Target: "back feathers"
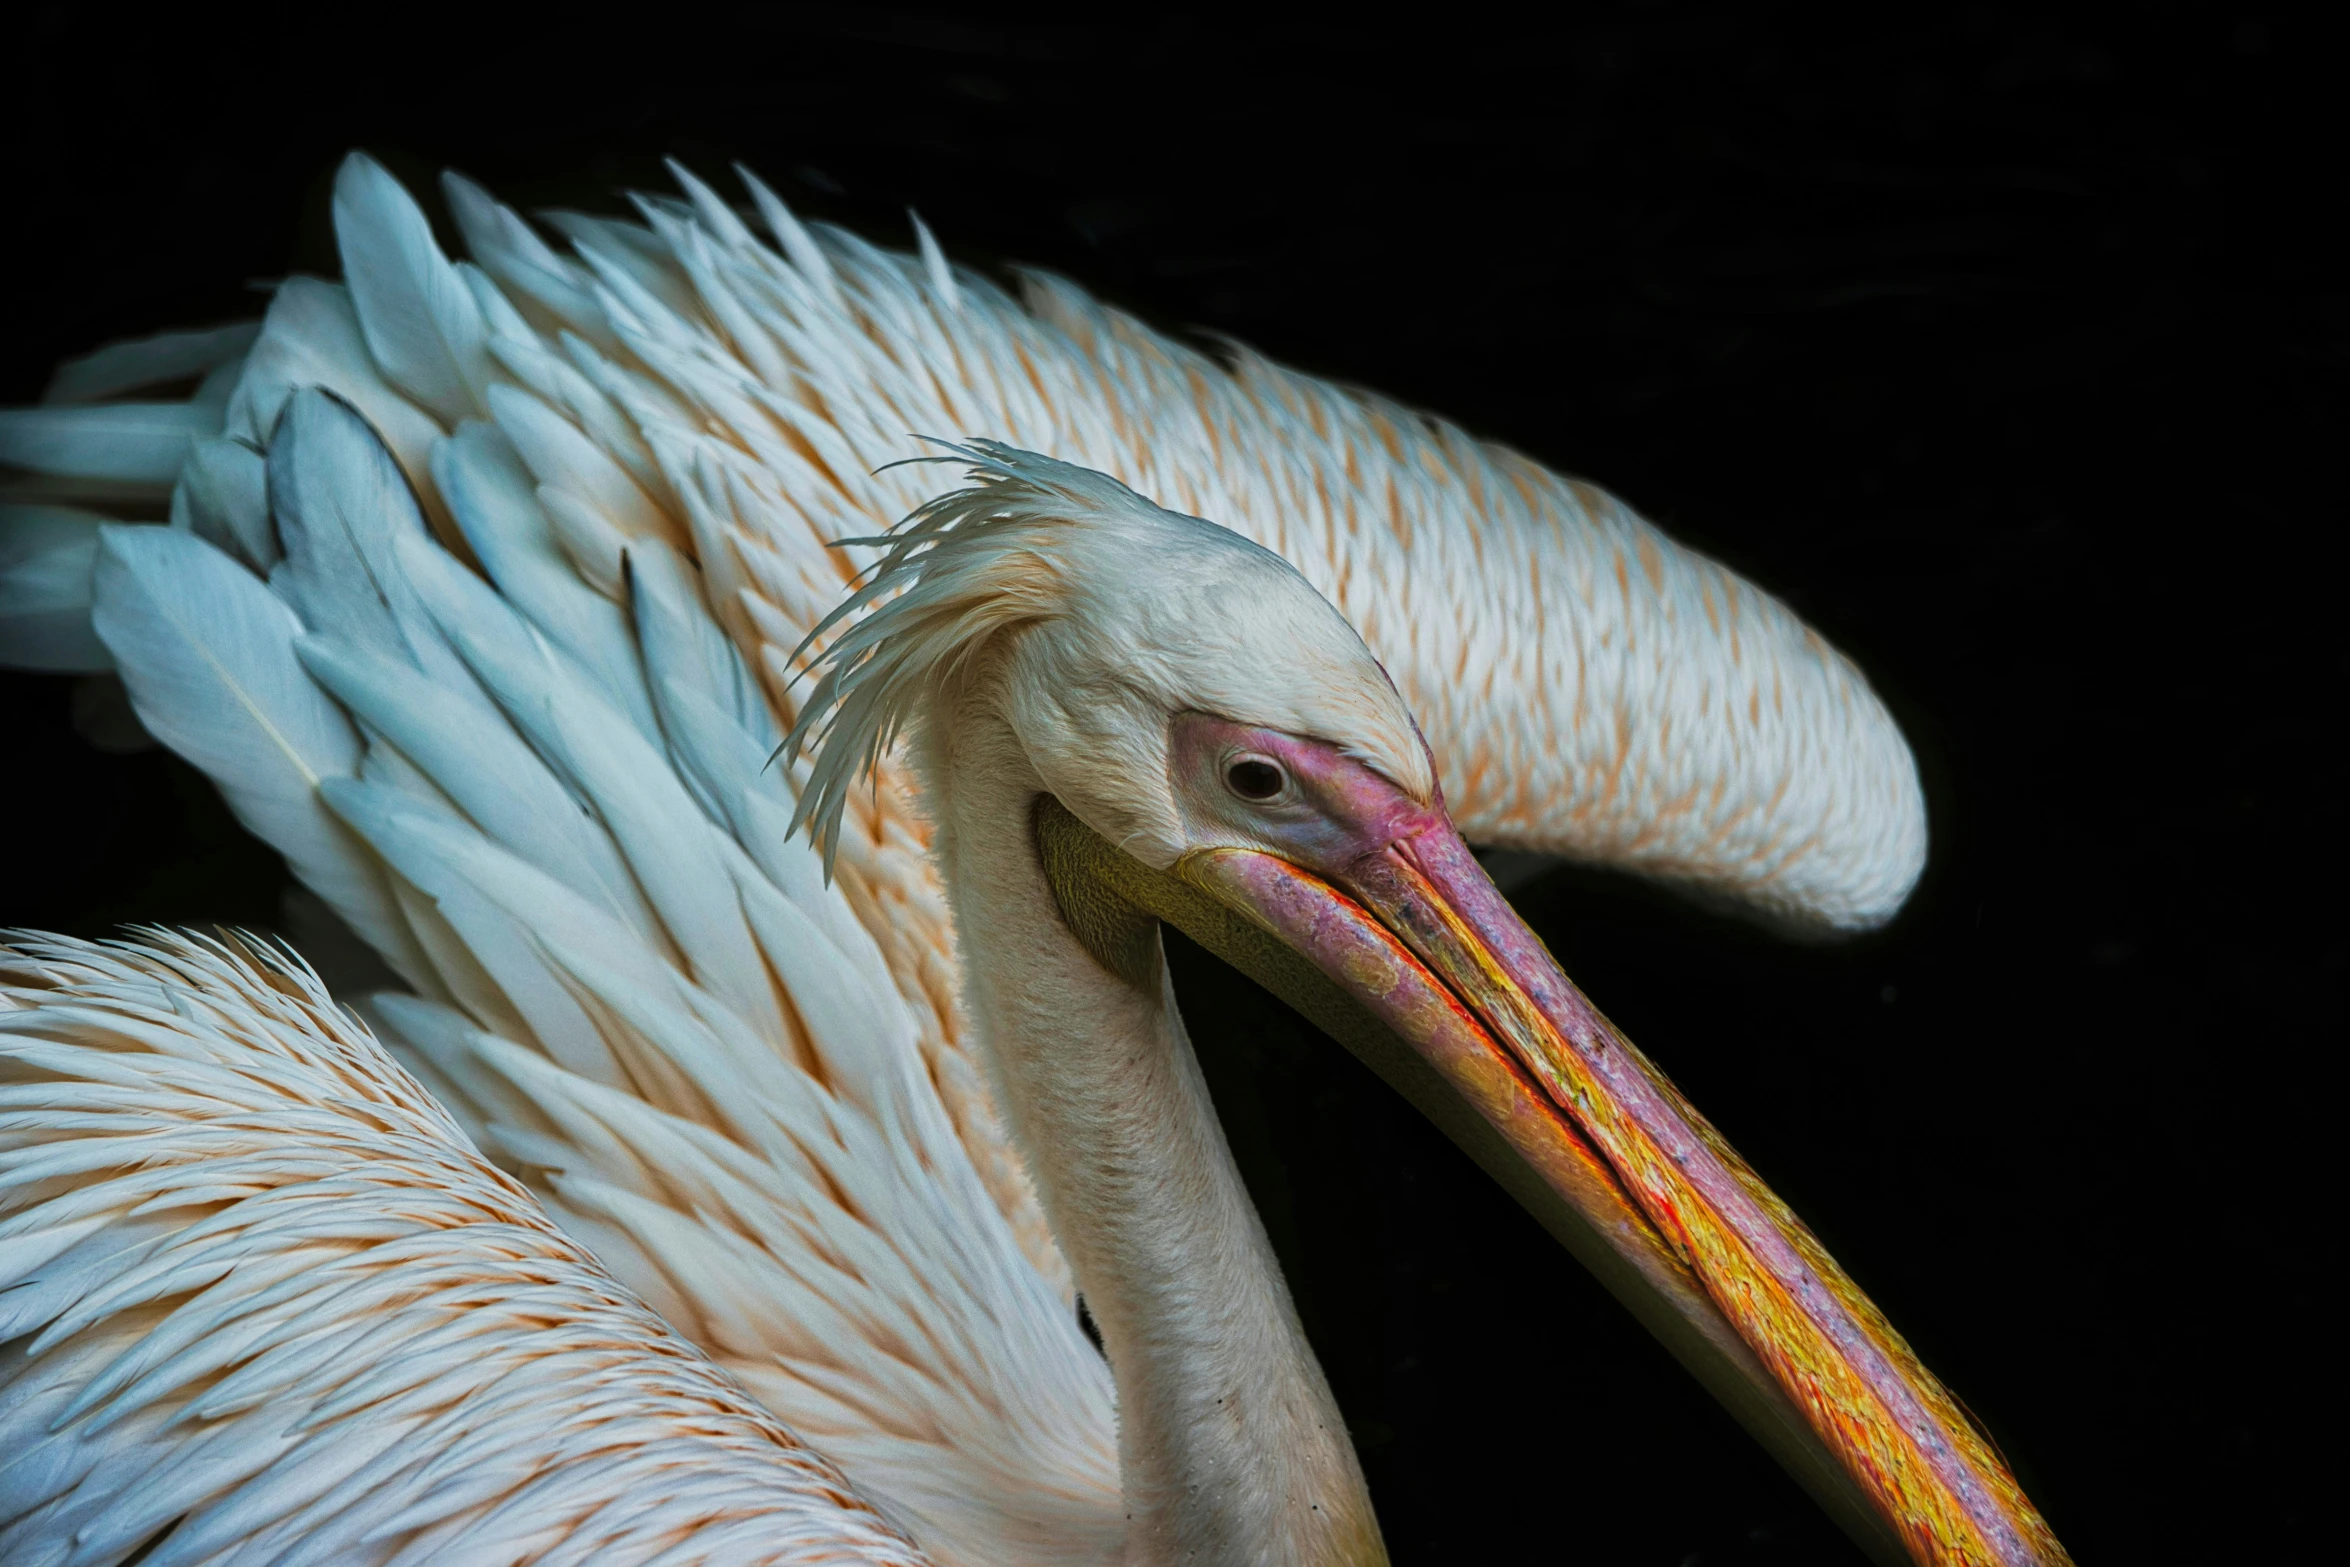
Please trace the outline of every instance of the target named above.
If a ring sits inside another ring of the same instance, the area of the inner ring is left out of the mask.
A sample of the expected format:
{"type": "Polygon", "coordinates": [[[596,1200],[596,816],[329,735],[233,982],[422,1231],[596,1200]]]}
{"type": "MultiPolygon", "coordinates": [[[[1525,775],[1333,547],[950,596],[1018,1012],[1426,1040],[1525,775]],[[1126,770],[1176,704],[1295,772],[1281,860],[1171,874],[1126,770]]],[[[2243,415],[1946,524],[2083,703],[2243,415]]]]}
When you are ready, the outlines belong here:
{"type": "MultiPolygon", "coordinates": [[[[983,277],[949,268],[925,234],[920,258],[883,253],[839,229],[803,225],[755,179],[744,181],[774,249],[710,188],[678,169],[684,198],[639,197],[640,225],[558,212],[567,252],[460,178],[445,191],[473,259],[448,262],[409,197],[373,162],[354,156],[338,177],[334,210],[347,284],[289,279],[242,362],[229,334],[119,347],[60,374],[61,396],[128,390],[130,376],[216,363],[195,403],[95,404],[0,413],[0,460],[104,490],[159,494],[176,473],[175,519],[265,567],[252,460],[292,387],[321,384],[345,398],[385,440],[445,539],[459,528],[435,452],[476,419],[492,424],[548,539],[608,598],[629,540],[657,538],[702,567],[717,616],[787,718],[792,654],[868,556],[828,541],[880,534],[927,497],[919,480],[890,464],[915,452],[912,430],[982,435],[1107,474],[1173,511],[1214,519],[1291,561],[1355,626],[1392,676],[1432,747],[1449,803],[1471,841],[1568,855],[1690,885],[1783,922],[1834,930],[1877,925],[1902,904],[1924,861],[1923,800],[1906,744],[1859,672],[1766,593],[1672,543],[1607,494],[1385,400],[1303,377],[1235,347],[1223,363],[1157,335],[1055,278],[1029,274],[1017,302],[983,277]]],[[[912,972],[942,915],[918,868],[848,865],[843,875],[885,945],[907,924],[920,934],[891,954],[912,972]]],[[[873,844],[920,831],[887,790],[851,821],[873,844]]],[[[0,652],[14,639],[0,590],[0,652]]]]}

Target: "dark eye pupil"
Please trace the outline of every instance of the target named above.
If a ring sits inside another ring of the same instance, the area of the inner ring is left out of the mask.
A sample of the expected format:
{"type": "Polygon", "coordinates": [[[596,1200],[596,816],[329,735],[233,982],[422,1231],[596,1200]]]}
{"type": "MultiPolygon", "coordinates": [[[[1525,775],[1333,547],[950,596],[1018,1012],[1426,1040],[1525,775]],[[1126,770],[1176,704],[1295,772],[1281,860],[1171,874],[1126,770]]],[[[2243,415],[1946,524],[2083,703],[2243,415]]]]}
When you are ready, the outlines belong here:
{"type": "Polygon", "coordinates": [[[1243,760],[1233,763],[1228,771],[1228,783],[1236,794],[1251,800],[1266,800],[1279,793],[1283,781],[1281,771],[1270,763],[1258,760],[1243,760]]]}

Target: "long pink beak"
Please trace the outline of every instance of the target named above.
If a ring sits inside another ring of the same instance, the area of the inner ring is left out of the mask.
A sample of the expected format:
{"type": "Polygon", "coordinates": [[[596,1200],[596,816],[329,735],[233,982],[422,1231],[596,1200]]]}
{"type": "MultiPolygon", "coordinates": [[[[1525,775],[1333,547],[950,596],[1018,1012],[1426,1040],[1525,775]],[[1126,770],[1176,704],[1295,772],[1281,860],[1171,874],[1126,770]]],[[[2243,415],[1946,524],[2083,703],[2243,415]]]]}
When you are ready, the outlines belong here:
{"type": "Polygon", "coordinates": [[[1384,841],[1322,877],[1272,853],[1226,848],[1189,855],[1174,873],[1298,955],[1381,1024],[1482,1123],[1461,1139],[1534,1208],[1863,1542],[1883,1552],[1893,1539],[1914,1563],[2050,1567],[2070,1560],[1986,1438],[1815,1238],[1657,1068],[1588,1002],[1486,877],[1440,808],[1417,808],[1384,841]]]}

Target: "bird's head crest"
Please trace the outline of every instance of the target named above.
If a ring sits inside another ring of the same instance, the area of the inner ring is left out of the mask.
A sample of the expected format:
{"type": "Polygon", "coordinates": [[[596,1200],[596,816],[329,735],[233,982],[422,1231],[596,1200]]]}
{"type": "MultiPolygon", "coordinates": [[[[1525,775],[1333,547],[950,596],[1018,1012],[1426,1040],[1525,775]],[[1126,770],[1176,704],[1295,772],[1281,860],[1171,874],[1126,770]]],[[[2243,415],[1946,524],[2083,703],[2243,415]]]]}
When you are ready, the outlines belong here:
{"type": "Polygon", "coordinates": [[[794,818],[831,864],[848,795],[938,692],[997,652],[1014,652],[1003,681],[1006,712],[1051,788],[1080,813],[1090,798],[1110,820],[1095,823],[1139,852],[1177,834],[1151,784],[1165,777],[1168,724],[1191,710],[1331,741],[1420,799],[1434,797],[1433,763],[1403,703],[1350,624],[1284,560],[1223,527],[1163,509],[1105,474],[992,441],[973,440],[934,460],[966,463],[970,485],[935,497],[874,543],[885,551],[865,582],[811,633],[810,644],[839,629],[812,663],[820,676],[779,754],[813,758],[794,818]]]}

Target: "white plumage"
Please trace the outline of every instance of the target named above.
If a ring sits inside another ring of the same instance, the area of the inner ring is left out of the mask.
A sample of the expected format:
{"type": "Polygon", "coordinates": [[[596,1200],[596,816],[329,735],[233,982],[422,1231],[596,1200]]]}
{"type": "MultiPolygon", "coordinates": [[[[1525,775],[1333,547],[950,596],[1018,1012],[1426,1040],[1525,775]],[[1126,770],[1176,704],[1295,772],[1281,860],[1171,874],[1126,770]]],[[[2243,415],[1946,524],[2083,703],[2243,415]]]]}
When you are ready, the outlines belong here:
{"type": "Polygon", "coordinates": [[[292,957],[257,946],[152,933],[140,945],[29,941],[0,959],[0,1559],[29,1566],[113,1562],[146,1544],[151,1566],[221,1560],[408,1564],[447,1560],[695,1564],[921,1562],[921,1555],[736,1381],[620,1284],[514,1180],[486,1163],[442,1109],[292,957]]]}
{"type": "Polygon", "coordinates": [[[311,390],[291,398],[270,451],[270,492],[285,556],[268,585],[184,531],[109,529],[97,570],[98,628],[156,733],[216,776],[230,802],[416,991],[375,999],[375,1016],[493,1155],[532,1179],[553,1211],[628,1281],[952,1560],[1094,1558],[1091,1539],[1117,1520],[1116,1470],[1107,1374],[976,1178],[916,1049],[917,1027],[871,939],[788,828],[789,808],[761,767],[777,737],[730,644],[712,632],[686,568],[646,542],[632,547],[635,615],[614,621],[635,692],[659,692],[669,730],[636,713],[433,542],[381,444],[344,404],[311,390]]]}
{"type": "Polygon", "coordinates": [[[0,414],[0,459],[94,494],[170,494],[172,527],[109,526],[97,512],[18,508],[0,582],[0,655],[54,667],[115,666],[149,729],[216,779],[234,810],[410,987],[367,1002],[371,1019],[502,1175],[285,959],[162,937],[150,951],[34,946],[11,969],[8,1077],[0,1272],[52,1283],[6,1302],[0,1454],[0,1494],[0,1541],[106,1562],[193,1508],[152,1560],[249,1560],[392,1559],[470,1527],[543,1542],[553,1559],[628,1560],[567,1485],[675,1498],[624,1525],[647,1561],[695,1517],[707,1559],[816,1560],[819,1539],[858,1559],[968,1562],[1106,1560],[1123,1535],[1110,1380],[1067,1309],[1067,1274],[969,1052],[945,905],[890,756],[874,790],[842,790],[837,883],[789,829],[807,767],[761,771],[798,706],[793,656],[874,551],[831,541],[882,531],[935,490],[910,432],[981,433],[1103,470],[1175,509],[1216,519],[1287,557],[1360,628],[1423,724],[1456,816],[1470,836],[1670,877],[1796,923],[1861,927],[1897,908],[1923,862],[1923,812],[1907,747],[1856,671],[1766,595],[1667,541],[1609,497],[1376,398],[1310,381],[1239,350],[1219,365],[1042,276],[1019,303],[922,242],[919,260],[802,224],[747,180],[781,255],[682,170],[687,200],[642,199],[643,226],[557,214],[568,255],[461,179],[446,188],[474,260],[444,260],[415,204],[377,165],[352,158],[335,188],[345,282],[289,279],[263,323],[109,349],[62,372],[44,408],[0,414]],[[374,1288],[373,1370],[316,1390],[301,1437],[232,1437],[278,1403],[374,1288]],[[119,1152],[40,1174],[67,1147],[178,1148],[185,1186],[139,1185],[119,1152]],[[608,1452],[554,1417],[627,1384],[608,1452]],[[436,1265],[499,1302],[458,1317],[423,1282],[436,1265]],[[184,375],[202,379],[186,403],[92,402],[184,375]],[[322,1475],[377,1486],[328,1533],[322,1475]],[[750,1489],[808,1531],[759,1535],[750,1489]],[[507,1346],[497,1311],[545,1324],[507,1346]]]}

